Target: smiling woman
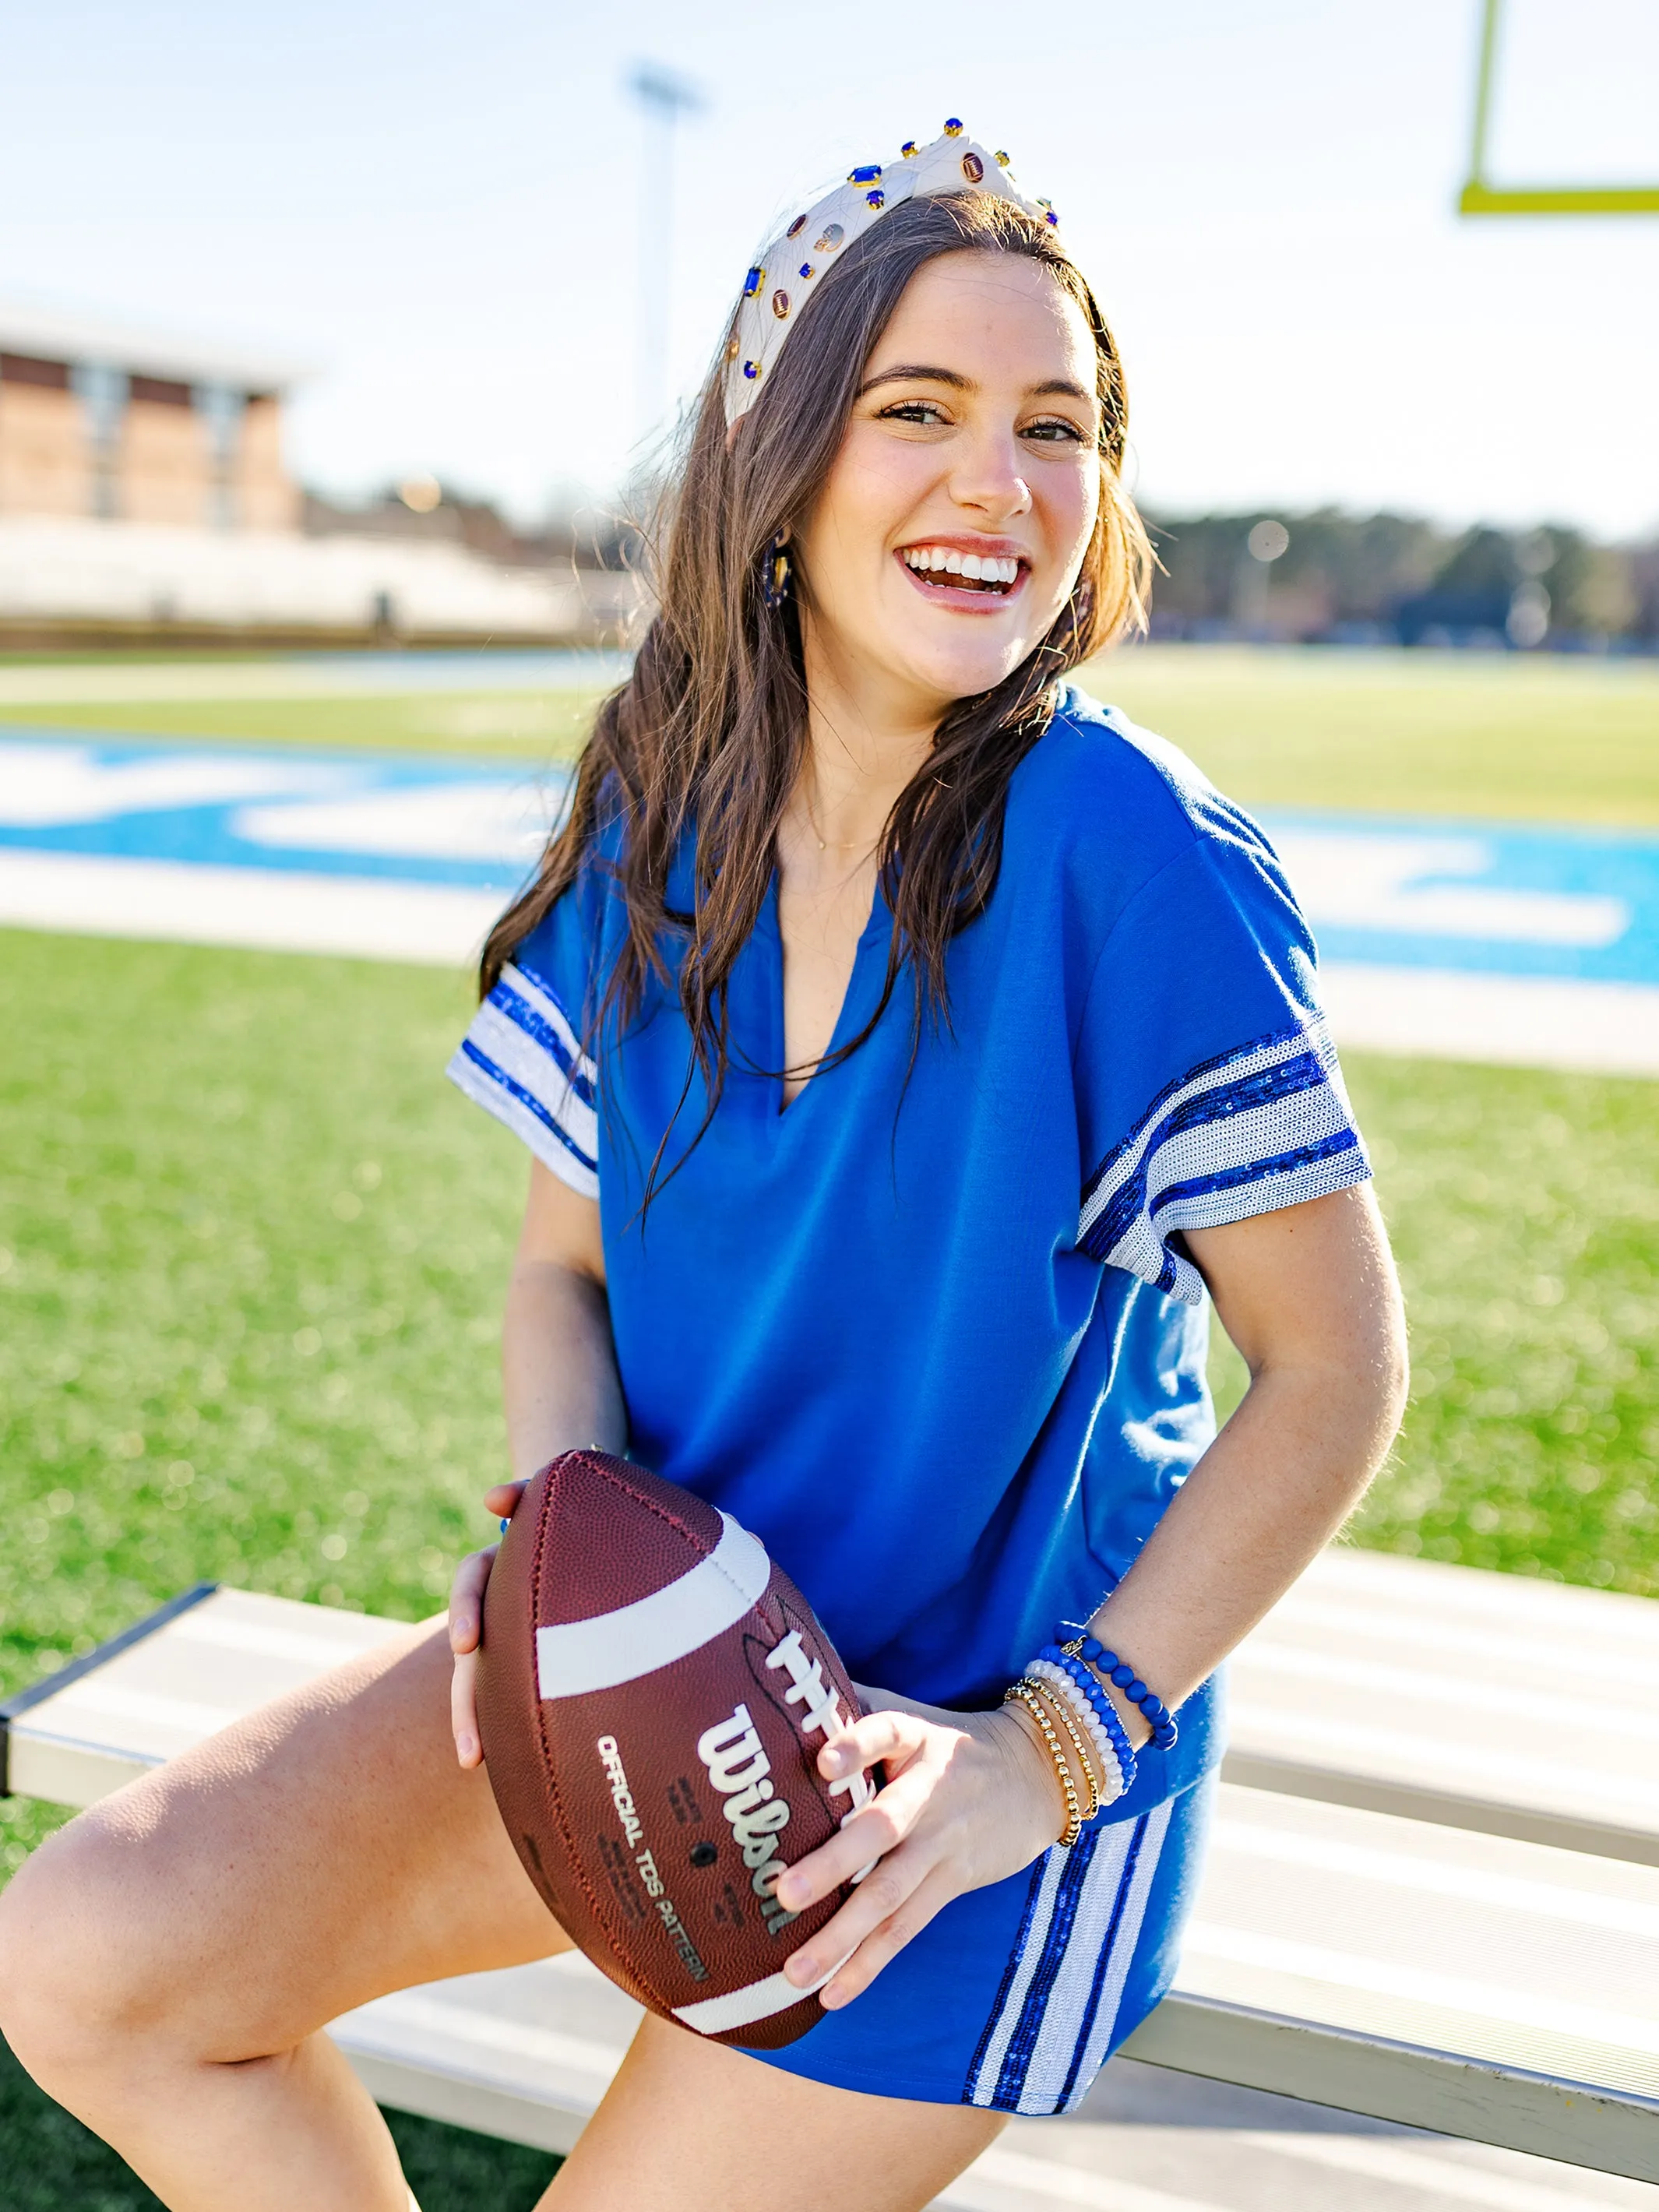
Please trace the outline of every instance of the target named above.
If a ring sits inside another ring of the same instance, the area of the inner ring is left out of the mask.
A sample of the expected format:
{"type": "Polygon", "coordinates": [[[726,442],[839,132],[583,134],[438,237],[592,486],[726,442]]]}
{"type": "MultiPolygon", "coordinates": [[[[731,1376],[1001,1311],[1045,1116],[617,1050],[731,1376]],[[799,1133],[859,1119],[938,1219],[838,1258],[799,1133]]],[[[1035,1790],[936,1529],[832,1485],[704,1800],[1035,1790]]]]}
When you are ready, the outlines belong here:
{"type": "MultiPolygon", "coordinates": [[[[1404,1389],[1399,1306],[1361,1146],[1316,998],[1312,942],[1270,845],[1182,757],[1061,681],[1139,617],[1150,556],[1120,475],[1127,415],[1116,350],[1053,221],[954,120],[933,146],[858,168],[751,268],[691,433],[665,532],[657,619],[582,755],[571,814],[485,951],[483,1003],[451,1066],[459,1086],[525,1139],[534,1161],[502,1337],[514,1478],[485,1501],[509,1516],[530,1474],[572,1445],[626,1454],[750,1531],[798,1583],[863,1686],[816,1756],[829,1785],[879,1765],[883,1784],[824,1844],[780,1866],[768,1928],[813,1930],[758,1984],[771,2017],[817,1989],[825,2016],[795,2043],[740,2051],[652,2018],[547,2199],[568,2212],[714,2212],[753,2199],[782,2212],[921,2212],[1015,2113],[1066,2112],[1169,1985],[1194,1888],[1222,1735],[1217,1667],[1345,1516],[1388,1446],[1404,1389]],[[1205,1381],[1207,1292],[1251,1376],[1218,1437],[1205,1381]]],[[[0,2012],[14,2049],[180,2209],[406,2212],[390,2141],[320,2029],[343,2009],[410,1983],[546,1955],[568,1945],[518,1863],[481,1771],[473,1679],[489,1551],[462,1565],[451,1605],[453,1756],[440,1714],[448,1654],[430,1638],[389,1650],[87,1814],[30,1863],[0,1906],[0,2012]]],[[[680,1780],[676,1821],[698,1826],[698,1790],[680,1780]]]]}

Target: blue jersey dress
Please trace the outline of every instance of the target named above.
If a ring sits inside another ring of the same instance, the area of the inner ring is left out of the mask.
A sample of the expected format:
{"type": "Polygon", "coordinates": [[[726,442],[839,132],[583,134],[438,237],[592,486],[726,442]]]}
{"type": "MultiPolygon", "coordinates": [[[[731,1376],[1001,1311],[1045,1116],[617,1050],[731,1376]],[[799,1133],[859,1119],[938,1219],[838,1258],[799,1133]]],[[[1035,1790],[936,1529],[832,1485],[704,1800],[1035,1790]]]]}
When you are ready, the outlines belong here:
{"type": "MultiPolygon", "coordinates": [[[[856,1680],[946,1707],[990,1708],[1061,1620],[1086,1620],[1117,1583],[1212,1437],[1206,1296],[1180,1231],[1233,1222],[1357,1184],[1370,1172],[1316,997],[1314,944],[1266,836],[1175,749],[1074,690],[1010,782],[1000,878],[986,910],[949,945],[950,1023],[914,1029],[908,979],[865,1043],[783,1106],[782,967],[775,886],[730,980],[731,1072],[714,1118],[641,1221],[639,1205],[656,1147],[679,1109],[665,1163],[678,1159],[704,1117],[686,1026],[672,990],[655,989],[624,1032],[595,1017],[622,929],[604,862],[615,826],[569,893],[520,948],[456,1053],[450,1073],[566,1182],[598,1200],[631,1457],[714,1501],[755,1533],[811,1601],[856,1680]]],[[[1137,1785],[1071,1848],[950,1905],[859,1999],[766,2063],[854,2090],[1028,2112],[1066,2112],[1168,1986],[1195,1881],[1222,1724],[1218,1681],[1187,1701],[1173,1751],[1142,1753],[1137,1785]]],[[[854,1037],[878,1006],[893,917],[878,892],[833,1042],[854,1037]]]]}

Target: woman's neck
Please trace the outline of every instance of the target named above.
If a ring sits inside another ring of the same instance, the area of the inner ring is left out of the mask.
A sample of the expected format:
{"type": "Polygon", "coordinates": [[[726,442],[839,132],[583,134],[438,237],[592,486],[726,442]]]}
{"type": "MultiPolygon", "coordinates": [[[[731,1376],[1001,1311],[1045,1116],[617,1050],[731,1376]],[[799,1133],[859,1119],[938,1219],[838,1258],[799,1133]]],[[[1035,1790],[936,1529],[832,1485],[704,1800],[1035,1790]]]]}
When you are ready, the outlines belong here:
{"type": "Polygon", "coordinates": [[[799,834],[827,855],[854,864],[874,851],[896,799],[929,755],[942,707],[883,681],[877,671],[841,669],[832,656],[815,650],[810,624],[803,627],[808,702],[808,751],[789,807],[799,834]]]}

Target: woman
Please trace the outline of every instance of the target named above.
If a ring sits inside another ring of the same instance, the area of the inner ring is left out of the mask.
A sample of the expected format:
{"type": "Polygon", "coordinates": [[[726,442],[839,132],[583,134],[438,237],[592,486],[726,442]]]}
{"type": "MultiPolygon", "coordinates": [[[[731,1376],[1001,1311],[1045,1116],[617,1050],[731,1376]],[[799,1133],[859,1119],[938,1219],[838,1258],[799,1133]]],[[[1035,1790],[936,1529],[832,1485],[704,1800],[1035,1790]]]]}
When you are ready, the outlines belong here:
{"type": "MultiPolygon", "coordinates": [[[[562,1448],[597,1441],[719,1501],[800,1582],[866,1691],[867,1713],[821,1753],[826,1776],[885,1762],[875,1802],[777,1886],[797,1911],[880,1852],[877,1869],[789,1966],[830,2015],[796,2045],[751,2057],[651,2019],[547,2202],[565,2209],[867,2212],[923,2206],[991,2140],[1009,2112],[1067,2110],[1170,1980],[1219,1753],[1215,1668],[1343,1520],[1389,1444],[1404,1389],[1400,1309],[1364,1158],[1313,994],[1313,946],[1267,842],[1178,755],[1058,680],[1138,619],[1150,554],[1120,476],[1126,417],[1113,343],[1052,222],[954,123],[937,144],[854,177],[780,238],[751,276],[690,436],[653,623],[630,680],[600,713],[567,825],[485,952],[485,1001],[452,1071],[535,1155],[503,1340],[514,1505],[523,1479],[562,1448]],[[1206,1289],[1252,1372],[1245,1401],[1217,1438],[1203,1380],[1206,1289]],[[1054,1645],[1058,1623],[1090,1623],[1097,1642],[1054,1645]]],[[[442,1643],[416,1633],[93,1809],[35,1856],[6,1899],[3,2027],[37,2078],[112,2142],[178,2212],[404,2212],[406,2193],[384,2127],[319,2028],[339,2011],[408,1983],[545,1956],[562,1942],[516,1863],[480,1771],[471,1675],[488,1553],[462,1567],[452,1608],[454,1753],[441,1737],[442,1643]]]]}

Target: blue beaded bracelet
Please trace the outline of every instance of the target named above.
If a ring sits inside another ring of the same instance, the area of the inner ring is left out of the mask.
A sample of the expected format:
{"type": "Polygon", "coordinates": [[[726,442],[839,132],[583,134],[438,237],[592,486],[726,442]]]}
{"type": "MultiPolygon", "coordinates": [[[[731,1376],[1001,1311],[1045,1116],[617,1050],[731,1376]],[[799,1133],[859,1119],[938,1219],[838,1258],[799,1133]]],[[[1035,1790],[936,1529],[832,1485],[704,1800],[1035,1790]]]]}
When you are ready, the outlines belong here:
{"type": "Polygon", "coordinates": [[[1113,1703],[1097,1679],[1072,1651],[1052,1644],[1043,1648],[1037,1656],[1060,1668],[1087,1698],[1109,1740],[1121,1771],[1124,1794],[1133,1786],[1137,1769],[1136,1757],[1113,1703]]]}
{"type": "MultiPolygon", "coordinates": [[[[1178,1725],[1169,1710],[1128,1664],[1090,1634],[1074,1635],[1063,1647],[1067,1655],[1080,1659],[1110,1680],[1124,1695],[1127,1701],[1139,1708],[1151,1725],[1152,1746],[1164,1751],[1171,1748],[1178,1740],[1178,1725]]],[[[1059,1634],[1063,1636],[1067,1624],[1061,1624],[1059,1634]]]]}

